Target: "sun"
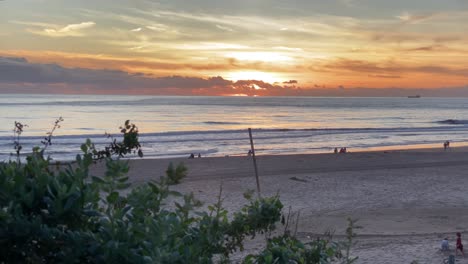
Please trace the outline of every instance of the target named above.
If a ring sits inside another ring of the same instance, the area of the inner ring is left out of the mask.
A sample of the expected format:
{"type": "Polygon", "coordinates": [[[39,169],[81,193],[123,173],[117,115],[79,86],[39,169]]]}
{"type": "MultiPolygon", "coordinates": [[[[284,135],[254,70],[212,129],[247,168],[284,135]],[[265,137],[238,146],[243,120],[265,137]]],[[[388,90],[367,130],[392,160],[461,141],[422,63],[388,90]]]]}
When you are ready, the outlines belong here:
{"type": "Polygon", "coordinates": [[[226,78],[232,80],[232,81],[247,80],[258,80],[269,83],[281,82],[283,78],[281,78],[274,73],[271,73],[259,71],[237,71],[235,72],[231,72],[227,73],[226,78]]]}

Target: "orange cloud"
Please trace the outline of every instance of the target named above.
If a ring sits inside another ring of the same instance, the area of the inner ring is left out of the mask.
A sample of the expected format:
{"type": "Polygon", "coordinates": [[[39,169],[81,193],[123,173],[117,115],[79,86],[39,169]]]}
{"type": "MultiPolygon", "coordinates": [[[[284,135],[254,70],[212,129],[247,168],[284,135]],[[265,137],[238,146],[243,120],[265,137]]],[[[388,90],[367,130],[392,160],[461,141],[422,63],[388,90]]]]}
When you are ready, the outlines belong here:
{"type": "Polygon", "coordinates": [[[104,55],[85,54],[43,51],[39,52],[33,51],[0,51],[0,56],[26,57],[30,62],[43,63],[55,63],[62,66],[71,68],[76,67],[92,69],[112,69],[125,71],[133,73],[138,73],[140,72],[157,76],[162,76],[187,73],[189,75],[202,76],[206,77],[229,71],[242,70],[251,70],[271,72],[292,72],[296,70],[281,64],[276,64],[272,62],[250,61],[242,61],[232,58],[222,58],[212,61],[204,61],[188,63],[181,61],[156,60],[140,58],[129,58],[104,55]]]}
{"type": "MultiPolygon", "coordinates": [[[[429,64],[420,64],[416,63],[410,64],[405,64],[397,62],[391,60],[378,62],[344,59],[343,58],[330,61],[323,61],[309,67],[312,72],[316,72],[330,76],[334,75],[335,80],[339,79],[341,83],[345,82],[348,85],[380,88],[383,87],[404,87],[408,88],[412,87],[429,88],[456,86],[463,86],[468,83],[468,67],[458,67],[436,66],[429,64]],[[364,75],[368,78],[364,79],[360,78],[364,75]]],[[[339,85],[335,81],[334,85],[339,85]]]]}
{"type": "MultiPolygon", "coordinates": [[[[0,57],[0,92],[9,93],[36,93],[123,94],[174,95],[238,95],[263,96],[402,96],[416,93],[425,96],[468,96],[468,87],[429,89],[402,89],[400,84],[408,84],[413,85],[421,80],[427,73],[452,70],[435,67],[419,67],[402,69],[414,71],[411,77],[401,77],[397,75],[387,75],[387,72],[399,72],[396,66],[376,66],[370,63],[365,63],[357,61],[350,62],[342,61],[336,64],[343,69],[350,65],[354,68],[359,66],[361,70],[372,73],[368,76],[366,83],[382,84],[382,79],[389,80],[392,85],[386,87],[401,87],[399,88],[359,88],[361,83],[346,76],[335,79],[343,83],[334,87],[319,85],[311,85],[298,86],[296,80],[287,81],[281,85],[257,80],[245,80],[231,81],[218,76],[209,78],[177,76],[156,77],[139,73],[129,73],[124,71],[80,68],[68,68],[53,64],[32,63],[23,58],[13,57],[0,57]],[[345,88],[353,86],[357,88],[345,88]]],[[[451,82],[446,80],[445,87],[457,87],[451,82]]],[[[444,78],[432,78],[430,82],[441,82],[444,78]]],[[[458,76],[457,71],[454,76],[458,76]]],[[[350,72],[358,70],[354,69],[350,72]]]]}

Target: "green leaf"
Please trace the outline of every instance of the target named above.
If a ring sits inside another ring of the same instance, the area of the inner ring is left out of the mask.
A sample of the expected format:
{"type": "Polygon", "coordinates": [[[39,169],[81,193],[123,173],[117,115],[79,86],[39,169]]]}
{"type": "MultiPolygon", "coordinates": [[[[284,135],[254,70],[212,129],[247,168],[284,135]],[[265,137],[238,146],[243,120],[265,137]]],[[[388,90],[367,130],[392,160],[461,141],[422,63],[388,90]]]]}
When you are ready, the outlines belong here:
{"type": "Polygon", "coordinates": [[[121,183],[127,182],[129,178],[130,177],[122,177],[117,180],[117,181],[121,183]]]}
{"type": "Polygon", "coordinates": [[[101,216],[101,213],[97,212],[99,211],[93,210],[83,210],[83,214],[89,217],[94,217],[101,216]]]}
{"type": "Polygon", "coordinates": [[[106,184],[106,182],[102,179],[98,177],[94,176],[92,176],[92,181],[95,183],[102,184],[106,184]]]}
{"type": "Polygon", "coordinates": [[[77,154],[75,158],[78,164],[82,163],[81,162],[81,155],[77,154]]]}
{"type": "Polygon", "coordinates": [[[131,185],[131,183],[118,183],[117,185],[116,183],[116,188],[119,190],[123,190],[129,188],[131,185]]]}
{"type": "Polygon", "coordinates": [[[80,197],[80,194],[78,192],[74,192],[76,193],[71,194],[68,198],[64,206],[64,211],[67,211],[71,209],[71,208],[76,202],[80,197]]]}
{"type": "Polygon", "coordinates": [[[86,144],[82,144],[81,147],[81,149],[83,153],[87,153],[88,148],[86,144]]]}
{"type": "Polygon", "coordinates": [[[111,204],[112,204],[116,203],[119,198],[119,193],[117,192],[114,192],[110,193],[107,197],[107,202],[111,204]]]}
{"type": "Polygon", "coordinates": [[[127,205],[127,207],[126,205],[122,211],[122,215],[126,215],[132,208],[132,206],[127,205]]]}

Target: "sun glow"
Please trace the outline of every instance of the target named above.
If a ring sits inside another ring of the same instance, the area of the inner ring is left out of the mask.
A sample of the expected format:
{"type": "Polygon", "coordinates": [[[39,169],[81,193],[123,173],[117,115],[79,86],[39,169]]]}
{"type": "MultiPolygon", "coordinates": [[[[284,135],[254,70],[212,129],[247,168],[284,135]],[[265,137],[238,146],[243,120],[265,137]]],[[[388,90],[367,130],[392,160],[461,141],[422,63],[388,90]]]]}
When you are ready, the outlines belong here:
{"type": "Polygon", "coordinates": [[[290,57],[281,53],[275,52],[232,52],[226,54],[226,57],[235,59],[241,61],[251,61],[272,62],[286,62],[294,60],[290,57]]]}
{"type": "Polygon", "coordinates": [[[281,82],[282,80],[280,77],[273,73],[264,72],[256,71],[240,71],[236,72],[231,72],[227,73],[227,78],[234,81],[245,80],[258,80],[270,83],[281,82]]]}

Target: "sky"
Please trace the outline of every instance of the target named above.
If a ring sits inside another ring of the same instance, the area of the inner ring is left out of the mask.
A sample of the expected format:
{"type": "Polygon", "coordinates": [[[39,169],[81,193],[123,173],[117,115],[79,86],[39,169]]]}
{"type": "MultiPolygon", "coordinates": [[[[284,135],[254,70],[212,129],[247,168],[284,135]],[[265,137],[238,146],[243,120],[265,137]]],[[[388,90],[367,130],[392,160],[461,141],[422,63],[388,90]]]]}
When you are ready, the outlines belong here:
{"type": "Polygon", "coordinates": [[[417,93],[438,96],[468,96],[468,0],[289,0],[238,0],[234,1],[214,0],[69,0],[0,0],[0,93],[55,93],[189,95],[321,95],[387,96],[417,93]]]}

